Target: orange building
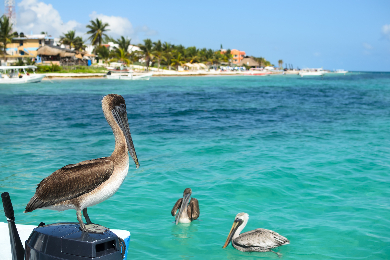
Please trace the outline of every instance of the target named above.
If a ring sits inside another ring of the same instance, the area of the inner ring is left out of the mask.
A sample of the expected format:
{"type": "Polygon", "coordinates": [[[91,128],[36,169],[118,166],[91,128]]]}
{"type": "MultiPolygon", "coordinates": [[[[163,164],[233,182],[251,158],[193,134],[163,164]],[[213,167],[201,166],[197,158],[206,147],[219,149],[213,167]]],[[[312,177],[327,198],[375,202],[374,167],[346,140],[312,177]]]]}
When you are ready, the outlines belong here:
{"type": "Polygon", "coordinates": [[[241,51],[234,49],[232,51],[231,49],[231,54],[233,59],[233,63],[236,64],[242,61],[246,55],[245,51],[241,51]]]}

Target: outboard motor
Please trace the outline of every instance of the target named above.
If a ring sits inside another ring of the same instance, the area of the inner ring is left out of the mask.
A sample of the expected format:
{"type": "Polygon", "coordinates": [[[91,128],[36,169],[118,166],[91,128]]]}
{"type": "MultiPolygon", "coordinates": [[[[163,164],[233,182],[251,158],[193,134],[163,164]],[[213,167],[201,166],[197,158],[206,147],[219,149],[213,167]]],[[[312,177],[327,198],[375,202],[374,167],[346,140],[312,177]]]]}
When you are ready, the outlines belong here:
{"type": "Polygon", "coordinates": [[[24,250],[16,228],[14,214],[11,201],[8,193],[2,193],[2,197],[5,214],[8,220],[8,224],[10,232],[10,238],[13,260],[28,260],[42,260],[81,259],[118,260],[122,260],[126,252],[125,243],[115,234],[109,230],[101,234],[82,232],[79,227],[79,223],[59,223],[48,225],[41,224],[35,228],[25,243],[25,250],[24,250]]]}

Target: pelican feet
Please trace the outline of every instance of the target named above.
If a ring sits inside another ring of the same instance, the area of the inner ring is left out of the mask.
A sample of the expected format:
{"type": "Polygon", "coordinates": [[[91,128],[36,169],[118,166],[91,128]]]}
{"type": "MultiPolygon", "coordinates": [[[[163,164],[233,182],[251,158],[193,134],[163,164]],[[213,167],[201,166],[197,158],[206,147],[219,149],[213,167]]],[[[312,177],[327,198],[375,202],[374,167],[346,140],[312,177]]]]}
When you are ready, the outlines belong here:
{"type": "Polygon", "coordinates": [[[80,224],[80,229],[84,232],[93,233],[102,234],[108,230],[110,230],[109,229],[103,226],[96,224],[90,224],[84,225],[86,224],[81,226],[80,224]]]}

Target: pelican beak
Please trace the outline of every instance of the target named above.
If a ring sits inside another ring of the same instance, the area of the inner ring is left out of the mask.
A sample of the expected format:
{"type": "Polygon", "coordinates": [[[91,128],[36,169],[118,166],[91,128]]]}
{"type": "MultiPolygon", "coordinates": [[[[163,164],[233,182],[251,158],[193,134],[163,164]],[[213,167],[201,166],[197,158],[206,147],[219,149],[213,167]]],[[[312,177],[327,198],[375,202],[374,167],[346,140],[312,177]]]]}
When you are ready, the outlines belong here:
{"type": "Polygon", "coordinates": [[[127,145],[128,150],[136,165],[137,170],[140,167],[132,139],[128,122],[127,114],[125,106],[115,106],[112,110],[113,115],[116,121],[120,127],[125,137],[127,145]]]}
{"type": "Polygon", "coordinates": [[[226,248],[231,241],[233,236],[237,229],[242,223],[242,220],[238,219],[236,219],[233,224],[231,229],[229,233],[226,241],[223,247],[224,248],[226,248]]]}
{"type": "Polygon", "coordinates": [[[180,217],[185,208],[188,206],[188,203],[190,199],[191,195],[191,193],[188,193],[184,195],[183,198],[181,206],[179,212],[175,217],[176,225],[178,224],[180,217]]]}

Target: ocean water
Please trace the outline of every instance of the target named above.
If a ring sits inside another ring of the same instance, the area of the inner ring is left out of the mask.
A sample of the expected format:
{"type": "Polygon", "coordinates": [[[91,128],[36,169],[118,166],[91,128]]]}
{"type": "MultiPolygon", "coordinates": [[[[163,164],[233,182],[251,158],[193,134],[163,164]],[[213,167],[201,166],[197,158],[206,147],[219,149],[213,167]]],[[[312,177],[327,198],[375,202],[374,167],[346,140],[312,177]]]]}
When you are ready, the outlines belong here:
{"type": "MultiPolygon", "coordinates": [[[[138,170],[131,161],[127,178],[114,196],[88,210],[92,221],[108,227],[129,230],[132,235],[127,259],[279,259],[275,253],[246,253],[235,250],[230,244],[226,249],[222,248],[237,212],[247,212],[251,218],[243,232],[259,228],[271,229],[288,238],[291,243],[276,250],[283,255],[282,259],[390,259],[390,73],[354,73],[347,75],[328,75],[323,78],[301,78],[294,76],[250,77],[241,76],[153,78],[149,81],[129,82],[99,79],[81,80],[55,80],[29,85],[0,86],[0,192],[10,192],[17,224],[32,224],[77,221],[74,209],[62,212],[39,210],[24,215],[23,210],[35,191],[36,184],[62,166],[86,160],[110,155],[114,147],[114,137],[101,111],[101,100],[104,95],[114,93],[123,95],[126,101],[130,127],[136,151],[141,165],[138,170]],[[189,224],[175,225],[170,211],[187,186],[192,188],[193,195],[200,203],[200,219],[189,224]]],[[[0,218],[6,221],[1,209],[0,218]]]]}

